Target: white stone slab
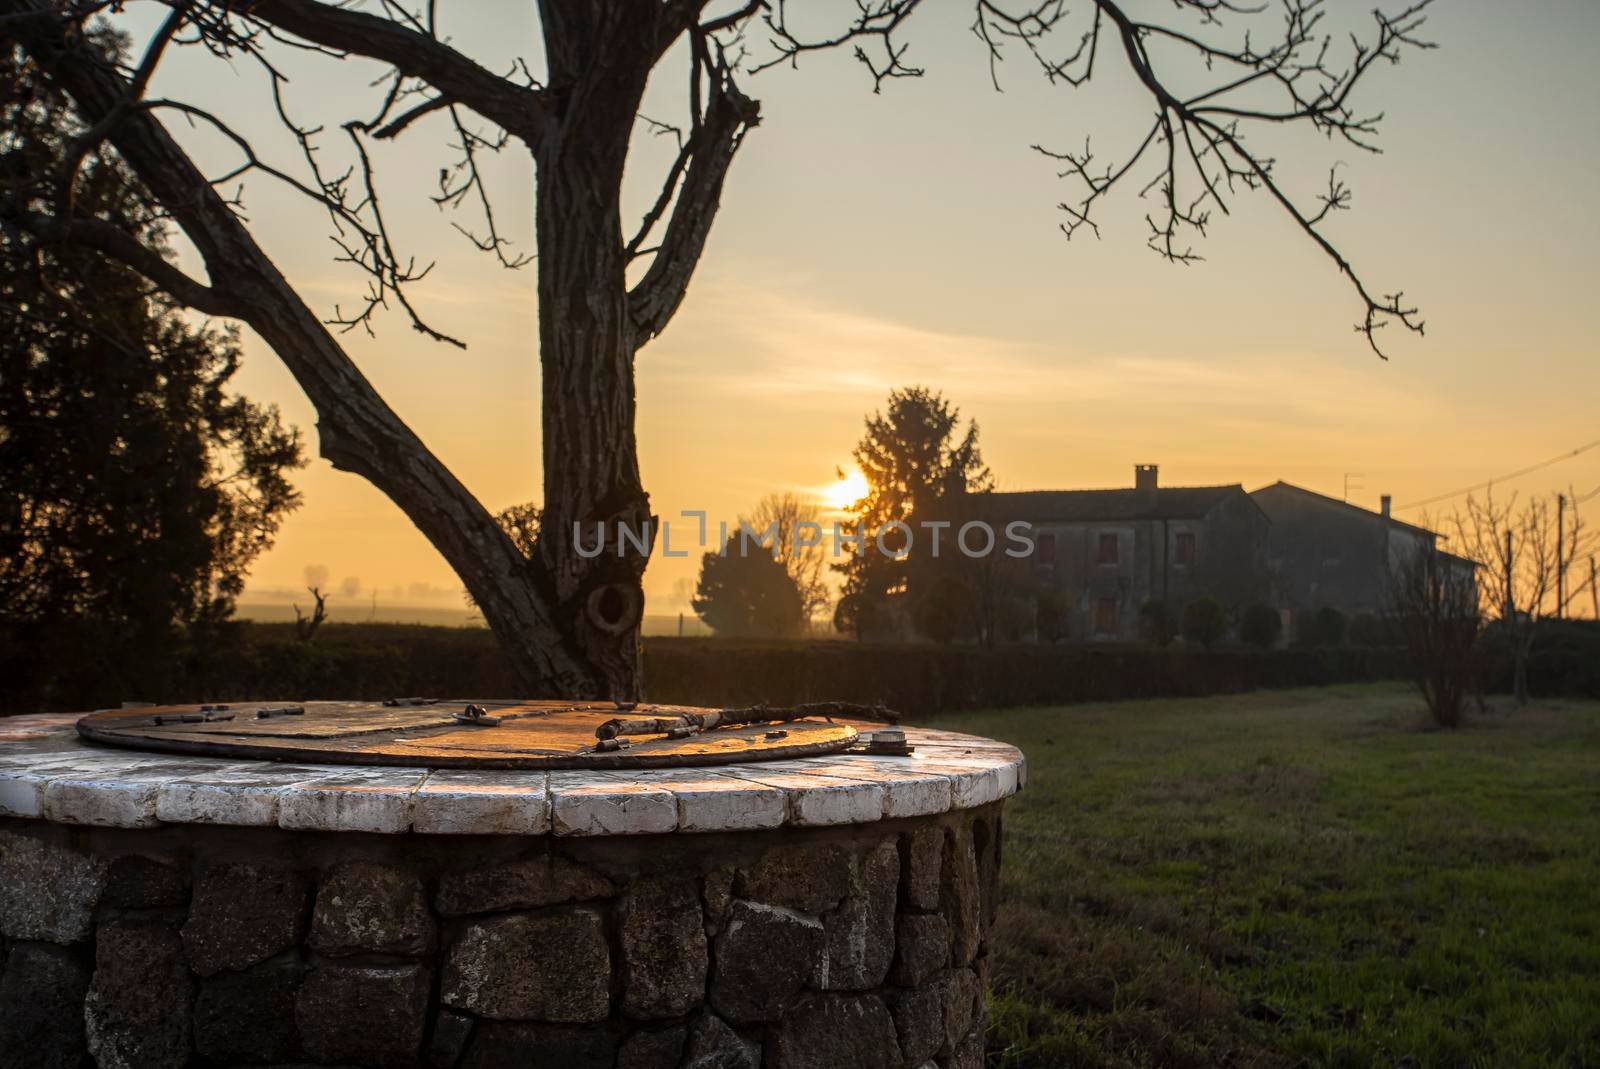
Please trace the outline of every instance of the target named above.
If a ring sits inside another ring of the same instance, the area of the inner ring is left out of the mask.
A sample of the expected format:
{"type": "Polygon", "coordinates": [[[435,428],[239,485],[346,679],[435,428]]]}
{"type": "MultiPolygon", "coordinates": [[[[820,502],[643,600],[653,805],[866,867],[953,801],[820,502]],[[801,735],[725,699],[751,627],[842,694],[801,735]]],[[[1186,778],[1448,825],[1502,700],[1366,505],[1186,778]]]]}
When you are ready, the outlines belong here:
{"type": "Polygon", "coordinates": [[[44,771],[16,770],[0,770],[0,816],[35,818],[42,816],[44,786],[49,782],[49,775],[44,771]]]}
{"type": "Polygon", "coordinates": [[[1005,755],[991,757],[978,755],[958,756],[931,750],[925,755],[913,755],[912,760],[922,760],[927,768],[950,772],[955,776],[957,793],[967,800],[956,802],[956,808],[969,808],[986,804],[1013,794],[1019,789],[1022,764],[1021,753],[1012,748],[1010,760],[1003,759],[1005,755]]]}
{"type": "Polygon", "coordinates": [[[677,830],[685,832],[705,832],[775,828],[784,824],[787,814],[786,798],[783,790],[737,777],[720,774],[716,767],[702,769],[648,770],[637,773],[612,772],[611,777],[667,789],[675,796],[678,810],[677,830]]]}
{"type": "Polygon", "coordinates": [[[787,771],[788,762],[768,762],[748,765],[728,766],[727,774],[784,790],[786,806],[786,823],[798,826],[817,826],[868,823],[883,819],[885,791],[883,784],[810,772],[787,771]]]}
{"type": "Polygon", "coordinates": [[[538,835],[547,833],[551,826],[550,802],[547,773],[440,770],[431,773],[413,796],[413,831],[425,834],[483,834],[538,835]]]}
{"type": "Polygon", "coordinates": [[[43,818],[60,823],[130,828],[153,827],[159,823],[155,813],[156,783],[139,779],[131,773],[115,778],[54,778],[44,785],[40,801],[43,818]]]}
{"type": "Polygon", "coordinates": [[[0,743],[0,770],[15,770],[24,771],[37,768],[41,769],[64,763],[71,763],[81,759],[81,751],[56,749],[34,750],[21,746],[8,746],[0,743]]]}
{"type": "Polygon", "coordinates": [[[851,754],[793,762],[796,771],[805,774],[857,780],[881,784],[884,789],[883,818],[892,819],[938,814],[951,809],[953,793],[951,778],[939,773],[932,774],[903,759],[851,754]]]}
{"type": "Polygon", "coordinates": [[[75,724],[82,714],[39,714],[15,716],[0,717],[0,741],[20,737],[31,737],[47,734],[75,734],[75,724]]]}
{"type": "Polygon", "coordinates": [[[393,834],[405,833],[412,824],[412,797],[427,775],[424,769],[368,768],[353,766],[330,775],[289,785],[278,797],[278,825],[287,830],[354,831],[393,834]]]}
{"type": "Polygon", "coordinates": [[[156,802],[156,816],[162,823],[193,823],[238,826],[275,826],[278,820],[280,795],[295,783],[313,777],[338,775],[340,770],[331,766],[284,765],[265,762],[222,764],[216,769],[165,782],[158,787],[156,802]]]}
{"type": "Polygon", "coordinates": [[[155,813],[155,792],[162,782],[196,773],[202,763],[168,756],[85,749],[81,758],[68,762],[54,762],[32,771],[40,817],[63,823],[116,827],[152,827],[158,823],[155,813]]]}
{"type": "Polygon", "coordinates": [[[600,773],[583,771],[559,771],[550,773],[549,789],[551,797],[552,829],[557,836],[660,834],[676,830],[678,815],[677,798],[670,790],[600,773]]]}

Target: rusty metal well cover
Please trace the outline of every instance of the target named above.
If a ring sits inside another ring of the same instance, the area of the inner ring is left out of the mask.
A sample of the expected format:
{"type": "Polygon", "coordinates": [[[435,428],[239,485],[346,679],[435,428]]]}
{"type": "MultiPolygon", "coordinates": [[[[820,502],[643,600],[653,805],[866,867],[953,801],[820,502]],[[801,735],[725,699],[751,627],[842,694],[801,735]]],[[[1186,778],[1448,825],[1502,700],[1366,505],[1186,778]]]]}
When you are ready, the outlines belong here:
{"type": "Polygon", "coordinates": [[[545,769],[691,767],[811,756],[845,750],[859,741],[856,727],[831,719],[861,709],[829,703],[787,708],[708,709],[683,706],[527,701],[399,699],[386,702],[247,702],[207,705],[150,706],[97,711],[78,720],[78,732],[87,739],[123,747],[219,757],[345,764],[416,766],[436,768],[514,768],[545,769]]]}

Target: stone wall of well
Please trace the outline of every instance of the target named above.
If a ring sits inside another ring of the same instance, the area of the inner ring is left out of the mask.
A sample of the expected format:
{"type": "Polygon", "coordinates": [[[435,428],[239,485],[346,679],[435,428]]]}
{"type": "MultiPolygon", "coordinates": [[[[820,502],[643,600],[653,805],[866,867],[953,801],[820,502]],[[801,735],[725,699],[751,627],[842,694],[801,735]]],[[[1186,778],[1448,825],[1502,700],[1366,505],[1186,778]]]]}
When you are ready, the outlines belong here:
{"type": "Polygon", "coordinates": [[[322,1065],[628,1069],[981,1069],[987,934],[996,902],[1003,802],[974,809],[859,826],[563,841],[547,837],[372,835],[187,826],[142,830],[74,827],[32,820],[0,820],[0,1067],[322,1065]]]}

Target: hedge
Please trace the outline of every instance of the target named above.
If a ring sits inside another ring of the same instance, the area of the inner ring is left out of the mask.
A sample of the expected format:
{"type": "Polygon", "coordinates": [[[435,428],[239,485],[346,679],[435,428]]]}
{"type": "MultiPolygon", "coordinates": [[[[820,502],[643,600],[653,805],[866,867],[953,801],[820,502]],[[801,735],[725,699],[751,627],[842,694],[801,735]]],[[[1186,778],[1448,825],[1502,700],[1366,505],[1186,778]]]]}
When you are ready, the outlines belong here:
{"type": "MultiPolygon", "coordinates": [[[[1528,670],[1529,688],[1534,697],[1567,697],[1600,698],[1600,624],[1593,620],[1541,621],[1529,657],[1528,670]]],[[[1512,688],[1514,661],[1512,645],[1502,630],[1491,626],[1482,640],[1482,680],[1486,689],[1495,692],[1509,692],[1512,688]]]]}
{"type": "MultiPolygon", "coordinates": [[[[828,699],[885,704],[913,720],[957,709],[1227,693],[1402,677],[1406,668],[1400,651],[1351,648],[1187,652],[1136,646],[1013,646],[990,650],[957,646],[859,644],[841,641],[753,642],[720,639],[651,637],[644,641],[647,694],[654,701],[720,706],[758,703],[781,704],[828,699]]],[[[45,693],[0,695],[3,712],[85,708],[131,700],[184,701],[366,699],[409,697],[518,697],[516,685],[490,633],[480,630],[381,624],[327,625],[312,643],[298,642],[287,625],[245,624],[225,644],[190,659],[179,683],[167,685],[171,693],[112,693],[78,677],[45,693]]]]}

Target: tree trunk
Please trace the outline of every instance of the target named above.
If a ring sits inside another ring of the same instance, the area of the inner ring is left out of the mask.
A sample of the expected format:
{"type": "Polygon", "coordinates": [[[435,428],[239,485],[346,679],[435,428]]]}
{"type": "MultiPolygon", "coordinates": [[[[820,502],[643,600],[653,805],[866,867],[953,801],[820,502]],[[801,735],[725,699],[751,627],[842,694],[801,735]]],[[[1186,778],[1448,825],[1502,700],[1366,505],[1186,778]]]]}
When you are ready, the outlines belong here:
{"type": "Polygon", "coordinates": [[[636,701],[642,694],[639,635],[644,602],[641,580],[654,541],[654,522],[640,476],[635,433],[634,357],[641,341],[630,313],[620,195],[627,150],[653,58],[652,11],[661,5],[621,4],[596,9],[546,2],[541,11],[552,86],[562,91],[562,107],[536,152],[536,214],[543,435],[544,498],[538,556],[551,580],[556,616],[574,656],[592,667],[604,697],[636,701]]]}
{"type": "Polygon", "coordinates": [[[1516,705],[1525,706],[1530,698],[1528,686],[1528,664],[1534,637],[1531,624],[1527,635],[1517,641],[1514,654],[1513,688],[1516,705]]]}

